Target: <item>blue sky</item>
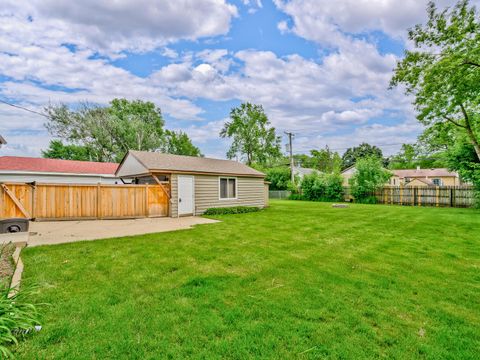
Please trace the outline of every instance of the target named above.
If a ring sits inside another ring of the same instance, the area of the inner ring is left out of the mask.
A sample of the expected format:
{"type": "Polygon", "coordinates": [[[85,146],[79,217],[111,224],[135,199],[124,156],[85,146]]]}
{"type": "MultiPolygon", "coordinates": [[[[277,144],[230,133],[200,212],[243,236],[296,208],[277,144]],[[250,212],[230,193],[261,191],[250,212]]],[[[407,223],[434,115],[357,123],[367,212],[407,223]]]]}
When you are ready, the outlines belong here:
{"type": "MultiPolygon", "coordinates": [[[[124,1],[115,5],[105,0],[85,0],[81,4],[51,0],[22,2],[4,0],[0,9],[0,99],[40,111],[47,103],[65,103],[73,106],[81,100],[104,104],[116,97],[154,101],[162,110],[168,128],[186,131],[206,156],[224,157],[229,144],[217,136],[232,107],[246,101],[262,104],[279,134],[286,130],[296,133],[294,148],[296,153],[306,153],[311,149],[329,146],[340,151],[364,141],[380,146],[387,155],[395,152],[402,143],[413,142],[421,129],[409,100],[400,89],[387,90],[392,70],[408,44],[405,37],[407,28],[425,20],[426,1],[359,0],[244,0],[124,1]]],[[[0,104],[0,131],[9,144],[0,150],[3,155],[39,156],[52,137],[45,129],[43,117],[0,104]]],[[[452,1],[439,1],[439,6],[451,5],[452,1]]]]}

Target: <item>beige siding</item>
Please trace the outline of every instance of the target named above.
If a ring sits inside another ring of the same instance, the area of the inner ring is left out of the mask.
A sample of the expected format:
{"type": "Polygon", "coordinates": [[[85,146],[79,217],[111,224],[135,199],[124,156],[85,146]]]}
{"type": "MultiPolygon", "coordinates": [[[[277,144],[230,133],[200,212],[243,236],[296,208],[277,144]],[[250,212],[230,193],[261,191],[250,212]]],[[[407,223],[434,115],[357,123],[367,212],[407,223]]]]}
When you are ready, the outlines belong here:
{"type": "Polygon", "coordinates": [[[223,200],[219,200],[219,176],[211,176],[195,175],[195,208],[196,214],[201,214],[208,208],[214,207],[247,206],[265,207],[265,199],[264,192],[265,190],[263,178],[245,177],[237,177],[237,199],[223,200]]]}
{"type": "MultiPolygon", "coordinates": [[[[265,187],[263,178],[247,177],[237,177],[237,199],[225,200],[219,200],[219,176],[203,175],[194,175],[194,188],[195,198],[194,200],[195,214],[198,215],[202,214],[206,209],[214,207],[249,206],[265,207],[265,187]]],[[[171,202],[170,209],[172,217],[178,217],[178,174],[171,174],[171,202]]]]}
{"type": "Polygon", "coordinates": [[[177,174],[171,174],[171,189],[170,210],[170,216],[173,217],[177,217],[178,215],[178,178],[177,174]]]}

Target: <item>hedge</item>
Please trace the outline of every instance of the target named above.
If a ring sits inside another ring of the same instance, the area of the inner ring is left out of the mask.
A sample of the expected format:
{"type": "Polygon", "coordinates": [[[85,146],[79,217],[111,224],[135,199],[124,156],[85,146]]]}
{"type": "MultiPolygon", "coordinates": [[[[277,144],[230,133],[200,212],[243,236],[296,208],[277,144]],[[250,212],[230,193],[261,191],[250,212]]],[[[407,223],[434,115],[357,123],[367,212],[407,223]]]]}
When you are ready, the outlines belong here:
{"type": "Polygon", "coordinates": [[[244,206],[236,206],[234,207],[230,207],[212,208],[208,208],[204,213],[204,215],[215,215],[234,214],[247,213],[260,211],[260,208],[256,207],[244,206]]]}

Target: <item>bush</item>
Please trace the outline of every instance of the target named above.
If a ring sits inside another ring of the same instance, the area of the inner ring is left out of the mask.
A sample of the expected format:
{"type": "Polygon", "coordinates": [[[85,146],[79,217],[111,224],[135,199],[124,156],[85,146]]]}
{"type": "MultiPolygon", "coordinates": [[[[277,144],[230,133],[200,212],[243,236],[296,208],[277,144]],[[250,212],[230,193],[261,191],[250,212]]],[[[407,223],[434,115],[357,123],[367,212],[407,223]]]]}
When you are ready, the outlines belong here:
{"type": "Polygon", "coordinates": [[[271,183],[269,186],[270,190],[287,190],[291,181],[291,176],[290,169],[286,167],[277,167],[266,170],[266,176],[265,180],[271,183]]]}
{"type": "Polygon", "coordinates": [[[367,203],[376,203],[376,199],[373,193],[384,186],[391,176],[391,173],[384,169],[380,158],[372,157],[366,157],[358,160],[355,165],[355,174],[350,178],[349,183],[351,187],[351,193],[356,202],[367,203]]]}
{"type": "Polygon", "coordinates": [[[301,186],[302,195],[303,199],[313,201],[343,201],[343,186],[342,184],[343,180],[340,174],[324,174],[312,173],[314,174],[307,175],[302,179],[301,186]]]}
{"type": "Polygon", "coordinates": [[[241,206],[234,206],[236,207],[231,207],[211,208],[207,209],[204,213],[204,215],[216,215],[235,214],[248,213],[261,211],[259,210],[261,209],[257,207],[241,206]]]}

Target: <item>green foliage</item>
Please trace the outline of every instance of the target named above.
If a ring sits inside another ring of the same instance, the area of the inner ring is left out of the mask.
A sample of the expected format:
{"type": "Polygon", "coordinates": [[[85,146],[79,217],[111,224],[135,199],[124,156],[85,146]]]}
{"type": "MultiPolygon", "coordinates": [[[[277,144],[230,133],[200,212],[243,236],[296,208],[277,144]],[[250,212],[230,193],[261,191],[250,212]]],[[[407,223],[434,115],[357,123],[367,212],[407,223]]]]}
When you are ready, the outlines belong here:
{"type": "Polygon", "coordinates": [[[343,180],[339,173],[327,174],[312,173],[303,177],[301,184],[302,199],[313,201],[339,201],[343,200],[343,188],[342,184],[343,180]]]}
{"type": "Polygon", "coordinates": [[[285,167],[276,167],[269,169],[265,170],[266,176],[265,180],[271,183],[269,186],[270,190],[287,190],[289,186],[291,179],[291,173],[289,168],[285,167]]]}
{"type": "Polygon", "coordinates": [[[42,151],[42,155],[44,158],[59,159],[71,160],[90,161],[94,157],[90,149],[86,146],[70,144],[68,146],[59,140],[51,140],[48,149],[42,151]]]}
{"type": "Polygon", "coordinates": [[[200,151],[200,149],[193,144],[188,136],[185,132],[180,131],[176,132],[174,131],[166,130],[166,144],[164,150],[164,152],[171,154],[183,155],[194,156],[198,157],[203,156],[200,151]]]}
{"type": "Polygon", "coordinates": [[[34,294],[33,288],[24,288],[18,291],[14,288],[12,297],[7,296],[13,290],[9,287],[2,287],[0,290],[0,358],[15,358],[10,350],[11,346],[16,344],[27,334],[33,331],[35,326],[39,325],[40,315],[36,306],[31,304],[29,300],[34,294]]]}
{"type": "Polygon", "coordinates": [[[294,155],[294,160],[296,164],[301,167],[315,169],[325,173],[332,173],[341,170],[342,164],[342,160],[340,156],[337,152],[331,151],[326,145],[325,149],[315,150],[310,150],[310,156],[303,154],[298,154],[294,155]]]}
{"type": "Polygon", "coordinates": [[[220,133],[221,138],[232,138],[233,140],[230,148],[227,153],[227,158],[232,159],[238,156],[244,157],[247,164],[257,163],[263,165],[281,156],[280,147],[280,138],[276,135],[274,127],[270,127],[270,123],[261,105],[257,105],[248,103],[242,103],[239,107],[233,108],[230,113],[230,117],[231,121],[225,123],[223,128],[220,133]]]}
{"type": "MultiPolygon", "coordinates": [[[[199,156],[199,150],[193,146],[185,133],[165,132],[164,127],[164,121],[160,109],[152,102],[137,100],[113,99],[107,107],[84,103],[74,110],[70,109],[65,105],[47,107],[45,110],[49,119],[45,126],[53,136],[63,139],[68,143],[87,149],[89,158],[94,161],[120,161],[129,150],[161,151],[166,152],[170,150],[177,154],[199,156]]],[[[57,144],[56,155],[70,156],[68,152],[64,152],[57,144]]],[[[50,153],[50,148],[46,152],[50,153]]]]}
{"type": "Polygon", "coordinates": [[[217,215],[234,214],[238,214],[256,212],[260,211],[260,208],[256,207],[244,206],[234,206],[236,207],[231,207],[211,208],[207,209],[204,213],[204,215],[217,215]]]}
{"type": "Polygon", "coordinates": [[[389,169],[413,169],[417,167],[424,168],[440,168],[447,167],[445,152],[436,151],[438,152],[429,153],[426,148],[419,143],[415,144],[403,144],[400,152],[389,159],[389,169]]]}
{"type": "Polygon", "coordinates": [[[384,169],[381,160],[376,157],[367,157],[358,160],[355,165],[356,170],[352,177],[349,180],[349,184],[351,188],[351,193],[355,200],[358,202],[370,203],[375,202],[373,199],[372,193],[384,186],[391,176],[391,173],[384,169]]]}
{"type": "Polygon", "coordinates": [[[476,192],[475,190],[476,197],[475,206],[480,209],[480,162],[477,157],[473,145],[465,141],[463,142],[459,142],[448,151],[448,167],[457,171],[462,179],[463,181],[470,182],[475,186],[476,192]]]}
{"type": "Polygon", "coordinates": [[[404,59],[398,63],[393,77],[391,81],[391,86],[404,85],[407,94],[413,95],[415,99],[414,104],[418,113],[417,117],[420,122],[430,128],[440,124],[440,129],[436,129],[435,133],[445,135],[447,131],[440,131],[444,126],[455,127],[465,135],[473,145],[477,156],[480,160],[480,89],[478,85],[480,81],[480,19],[474,7],[469,7],[469,0],[461,0],[454,7],[441,11],[436,8],[435,3],[430,2],[428,8],[428,22],[424,25],[420,24],[409,30],[409,38],[415,46],[413,50],[407,50],[404,59]]]}
{"type": "Polygon", "coordinates": [[[355,164],[360,159],[368,157],[375,157],[381,159],[383,158],[383,154],[380,148],[371,145],[367,143],[363,143],[358,146],[350,148],[346,150],[342,157],[342,168],[345,169],[355,164]]]}

